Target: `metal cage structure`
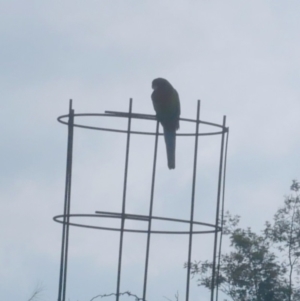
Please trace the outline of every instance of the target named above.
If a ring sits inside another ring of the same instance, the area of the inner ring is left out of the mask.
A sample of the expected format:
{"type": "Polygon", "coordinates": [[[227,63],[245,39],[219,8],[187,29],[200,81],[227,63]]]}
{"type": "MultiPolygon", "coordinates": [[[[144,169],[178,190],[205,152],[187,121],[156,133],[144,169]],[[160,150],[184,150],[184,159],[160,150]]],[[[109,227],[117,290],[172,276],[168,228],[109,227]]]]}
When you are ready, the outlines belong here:
{"type": "MultiPolygon", "coordinates": [[[[195,132],[191,133],[176,133],[176,136],[189,136],[194,137],[194,152],[192,178],[192,187],[190,204],[190,219],[179,219],[162,216],[154,216],[153,211],[157,158],[158,140],[159,136],[164,134],[159,133],[159,123],[154,115],[139,114],[132,112],[132,99],[130,99],[128,112],[124,112],[106,111],[102,114],[91,113],[81,114],[76,114],[72,106],[72,100],[70,100],[69,107],[69,113],[58,117],[58,121],[68,127],[68,133],[65,188],[63,214],[53,217],[54,221],[58,222],[62,224],[62,234],[58,297],[58,301],[65,301],[66,297],[68,266],[69,236],[69,230],[70,226],[75,226],[110,231],[118,231],[120,234],[119,240],[118,265],[116,284],[116,301],[119,301],[121,277],[124,236],[125,232],[142,233],[147,236],[145,254],[143,288],[143,293],[142,300],[147,300],[147,285],[151,236],[155,234],[172,235],[188,235],[187,256],[187,263],[191,263],[193,236],[201,234],[210,234],[214,235],[214,240],[212,259],[213,264],[212,271],[212,283],[210,297],[210,301],[218,300],[218,285],[217,280],[219,268],[221,251],[222,237],[222,226],[224,210],[224,205],[227,152],[229,129],[226,125],[226,116],[224,116],[222,124],[213,123],[200,120],[200,101],[197,102],[196,119],[179,118],[181,122],[189,122],[195,125],[195,132]],[[74,214],[70,212],[72,180],[73,138],[73,134],[76,127],[92,130],[123,133],[127,136],[124,175],[122,207],[120,212],[97,211],[93,214],[74,214]],[[130,139],[131,135],[150,135],[155,136],[152,173],[150,202],[149,203],[149,215],[134,214],[126,212],[126,196],[129,165],[130,139]],[[206,223],[194,220],[195,195],[197,171],[198,141],[200,136],[221,135],[218,169],[217,197],[215,212],[215,219],[213,223],[206,223]],[[123,118],[127,119],[127,129],[122,130],[118,129],[106,128],[83,125],[76,122],[76,117],[83,117],[111,118],[123,118]],[[72,222],[73,217],[102,218],[111,218],[120,220],[120,225],[118,228],[89,225],[72,222]],[[189,225],[189,231],[161,231],[152,229],[152,220],[172,221],[178,223],[184,223],[189,225]],[[139,120],[144,119],[152,121],[156,123],[156,132],[133,131],[131,125],[133,119],[139,120]],[[147,230],[135,229],[130,229],[125,227],[125,220],[135,220],[147,222],[147,230]],[[200,132],[198,128],[202,125],[206,125],[214,129],[214,131],[206,132],[200,132]],[[200,225],[207,228],[207,230],[199,231],[193,228],[200,225]]],[[[187,264],[185,301],[190,301],[190,289],[191,265],[187,264]]]]}

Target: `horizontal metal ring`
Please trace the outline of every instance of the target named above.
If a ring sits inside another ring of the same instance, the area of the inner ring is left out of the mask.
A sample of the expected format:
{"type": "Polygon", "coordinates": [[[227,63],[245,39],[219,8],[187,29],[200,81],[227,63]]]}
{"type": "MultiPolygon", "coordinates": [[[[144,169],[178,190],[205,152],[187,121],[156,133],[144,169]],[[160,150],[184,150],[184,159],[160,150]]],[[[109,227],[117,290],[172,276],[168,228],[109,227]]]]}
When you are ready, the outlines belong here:
{"type": "Polygon", "coordinates": [[[153,230],[147,231],[149,230],[128,229],[124,228],[123,231],[126,232],[142,233],[161,234],[204,234],[213,233],[221,231],[221,227],[212,224],[195,221],[191,222],[190,220],[187,220],[171,218],[154,216],[149,217],[151,216],[132,214],[126,214],[111,212],[99,211],[94,214],[80,214],[58,215],[54,217],[53,216],[53,220],[59,223],[66,224],[73,226],[88,228],[99,229],[113,231],[121,231],[121,228],[104,227],[100,226],[86,225],[84,224],[64,221],[64,219],[75,217],[108,218],[112,218],[136,220],[145,221],[149,222],[151,220],[158,220],[175,222],[184,223],[196,225],[206,226],[214,229],[213,230],[195,231],[189,232],[191,231],[165,231],[153,230]]]}

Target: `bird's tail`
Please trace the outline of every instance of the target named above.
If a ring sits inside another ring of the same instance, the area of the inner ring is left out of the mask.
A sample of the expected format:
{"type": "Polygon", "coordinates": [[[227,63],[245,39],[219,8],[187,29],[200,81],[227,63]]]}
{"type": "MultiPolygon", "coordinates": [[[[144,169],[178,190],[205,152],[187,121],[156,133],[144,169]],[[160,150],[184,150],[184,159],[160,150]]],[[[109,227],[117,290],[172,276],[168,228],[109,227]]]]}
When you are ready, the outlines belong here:
{"type": "Polygon", "coordinates": [[[167,157],[168,161],[168,165],[169,169],[175,169],[175,157],[176,139],[176,131],[174,130],[169,130],[165,128],[164,129],[164,136],[166,145],[167,157]]]}

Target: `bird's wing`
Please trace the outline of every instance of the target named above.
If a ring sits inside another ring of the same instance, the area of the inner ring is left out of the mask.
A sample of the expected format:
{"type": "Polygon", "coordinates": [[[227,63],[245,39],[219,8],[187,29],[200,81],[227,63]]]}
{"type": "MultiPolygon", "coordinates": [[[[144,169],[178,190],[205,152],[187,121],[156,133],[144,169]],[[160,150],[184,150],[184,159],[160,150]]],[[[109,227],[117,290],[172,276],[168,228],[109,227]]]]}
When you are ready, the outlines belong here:
{"type": "Polygon", "coordinates": [[[179,117],[181,113],[180,102],[178,93],[174,88],[173,98],[175,109],[175,114],[179,117]]]}
{"type": "Polygon", "coordinates": [[[178,121],[180,113],[180,105],[178,93],[175,89],[171,88],[172,89],[158,89],[154,90],[151,96],[153,103],[153,105],[157,115],[157,119],[161,122],[164,127],[175,130],[179,127],[178,121]]]}
{"type": "Polygon", "coordinates": [[[168,109],[171,97],[170,93],[167,93],[167,91],[163,89],[157,89],[155,90],[154,90],[151,96],[154,108],[156,112],[158,120],[162,122],[163,122],[164,118],[164,116],[168,113],[168,109]]]}
{"type": "Polygon", "coordinates": [[[154,108],[157,113],[163,111],[166,104],[166,102],[169,96],[168,95],[165,90],[159,89],[155,89],[157,90],[154,90],[151,96],[153,103],[154,108]]]}

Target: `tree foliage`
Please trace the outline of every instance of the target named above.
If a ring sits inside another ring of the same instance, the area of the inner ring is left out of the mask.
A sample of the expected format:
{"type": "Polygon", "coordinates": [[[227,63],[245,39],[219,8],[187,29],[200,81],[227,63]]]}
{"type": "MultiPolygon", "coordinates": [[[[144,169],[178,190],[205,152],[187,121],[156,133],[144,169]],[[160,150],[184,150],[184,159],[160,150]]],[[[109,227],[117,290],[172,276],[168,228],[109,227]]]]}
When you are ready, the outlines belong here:
{"type": "MultiPolygon", "coordinates": [[[[231,216],[228,212],[225,216],[223,223],[223,234],[228,235],[232,251],[221,256],[218,276],[216,278],[216,284],[222,292],[229,296],[235,301],[300,301],[300,292],[296,276],[300,274],[300,199],[298,193],[300,189],[300,183],[294,180],[291,189],[293,194],[285,198],[284,206],[275,213],[273,223],[267,222],[264,230],[259,234],[254,233],[250,228],[244,229],[238,228],[239,216],[231,216]],[[277,251],[279,250],[285,256],[277,256],[282,254],[277,251]]],[[[212,281],[212,262],[206,261],[197,261],[190,263],[192,276],[197,276],[198,285],[211,289],[212,281]]]]}
{"type": "Polygon", "coordinates": [[[287,271],[288,276],[289,294],[289,301],[293,300],[300,300],[300,289],[295,285],[300,283],[298,277],[300,273],[300,261],[299,263],[300,255],[300,198],[298,193],[300,189],[300,183],[294,180],[290,188],[293,193],[285,198],[283,207],[278,209],[274,217],[274,222],[272,223],[266,222],[265,235],[276,245],[278,250],[283,254],[283,264],[287,271]]]}

